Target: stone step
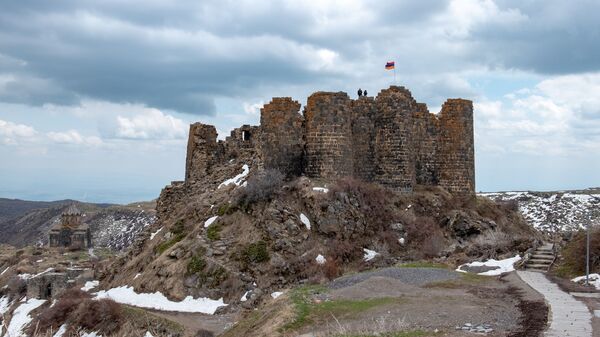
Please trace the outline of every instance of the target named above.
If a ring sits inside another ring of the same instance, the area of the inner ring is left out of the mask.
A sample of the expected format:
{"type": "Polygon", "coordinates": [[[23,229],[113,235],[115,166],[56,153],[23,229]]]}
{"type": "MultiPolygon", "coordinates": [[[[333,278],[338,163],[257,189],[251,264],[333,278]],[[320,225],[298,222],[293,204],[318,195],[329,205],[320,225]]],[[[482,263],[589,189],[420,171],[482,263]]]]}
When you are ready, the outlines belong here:
{"type": "Polygon", "coordinates": [[[541,254],[535,253],[531,255],[532,258],[547,259],[553,260],[554,259],[554,255],[546,254],[541,254]]]}
{"type": "Polygon", "coordinates": [[[527,264],[539,264],[550,265],[552,264],[552,260],[546,259],[540,259],[534,258],[527,261],[527,264]]]}
{"type": "Polygon", "coordinates": [[[526,264],[526,269],[531,269],[529,268],[537,269],[541,269],[546,271],[548,270],[548,266],[547,265],[535,264],[526,264]]]}

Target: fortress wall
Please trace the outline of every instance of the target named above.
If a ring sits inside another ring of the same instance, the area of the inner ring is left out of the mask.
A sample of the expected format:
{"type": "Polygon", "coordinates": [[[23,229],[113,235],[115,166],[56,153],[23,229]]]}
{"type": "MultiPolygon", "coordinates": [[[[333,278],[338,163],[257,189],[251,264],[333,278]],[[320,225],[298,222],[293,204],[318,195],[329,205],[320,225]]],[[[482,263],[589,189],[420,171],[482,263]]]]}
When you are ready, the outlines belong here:
{"type": "Polygon", "coordinates": [[[264,168],[269,169],[276,169],[288,176],[296,176],[302,174],[303,162],[304,138],[303,117],[299,112],[301,105],[289,97],[282,98],[273,98],[271,102],[265,105],[261,110],[261,137],[258,145],[264,168]]]}
{"type": "Polygon", "coordinates": [[[334,179],[346,176],[351,176],[354,172],[353,167],[351,119],[351,101],[347,94],[342,92],[335,93],[317,92],[309,97],[304,111],[305,125],[305,166],[304,171],[307,176],[317,178],[334,179]]]}
{"type": "Polygon", "coordinates": [[[219,145],[220,147],[216,154],[217,160],[221,162],[224,160],[228,160],[232,158],[236,158],[245,153],[253,154],[258,146],[260,140],[261,128],[257,126],[244,125],[239,128],[233,129],[228,137],[226,137],[225,141],[219,141],[219,145]]]}
{"type": "Polygon", "coordinates": [[[375,175],[375,181],[396,190],[411,191],[416,183],[415,168],[415,160],[413,132],[413,114],[416,104],[409,91],[402,87],[393,86],[388,89],[382,90],[378,95],[376,99],[377,116],[374,123],[375,127],[375,160],[376,164],[375,175]]]}
{"type": "Polygon", "coordinates": [[[439,115],[440,123],[440,135],[439,142],[440,152],[438,157],[440,161],[440,178],[439,185],[445,188],[452,193],[465,194],[475,194],[474,147],[473,114],[473,106],[471,101],[460,99],[450,99],[445,102],[439,115]]]}
{"type": "Polygon", "coordinates": [[[195,181],[209,173],[212,167],[216,164],[217,160],[216,156],[219,148],[217,141],[217,134],[215,126],[199,123],[195,123],[190,125],[189,135],[187,148],[185,182],[187,183],[195,181]]]}
{"type": "Polygon", "coordinates": [[[354,176],[365,181],[373,181],[375,174],[375,130],[374,117],[377,112],[374,98],[370,97],[364,97],[352,101],[351,105],[352,113],[352,133],[351,138],[352,142],[353,156],[354,176]]]}
{"type": "Polygon", "coordinates": [[[439,181],[439,164],[438,155],[440,127],[438,118],[433,114],[429,112],[425,104],[419,103],[417,106],[418,108],[414,116],[414,126],[415,160],[415,167],[416,183],[422,185],[428,185],[430,186],[437,185],[439,181]]]}

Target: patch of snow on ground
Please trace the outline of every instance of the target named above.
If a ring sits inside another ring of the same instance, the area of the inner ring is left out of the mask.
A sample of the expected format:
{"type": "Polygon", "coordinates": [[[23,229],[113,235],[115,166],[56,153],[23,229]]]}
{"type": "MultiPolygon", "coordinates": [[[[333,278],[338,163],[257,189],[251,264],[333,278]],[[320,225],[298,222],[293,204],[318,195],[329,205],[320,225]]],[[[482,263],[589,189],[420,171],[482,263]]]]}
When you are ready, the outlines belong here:
{"type": "Polygon", "coordinates": [[[214,300],[207,298],[201,298],[195,299],[190,295],[180,302],[171,301],[159,292],[137,294],[132,287],[123,286],[121,287],[113,288],[106,291],[100,291],[96,294],[96,298],[109,298],[120,303],[145,308],[167,311],[174,311],[196,313],[214,314],[218,307],[226,306],[222,299],[214,300]]]}
{"type": "Polygon", "coordinates": [[[133,279],[135,280],[136,279],[141,275],[141,273],[137,273],[134,277],[133,279]]]}
{"type": "Polygon", "coordinates": [[[398,240],[401,245],[404,245],[406,241],[405,238],[401,237],[403,238],[399,238],[399,240],[398,240]]]}
{"type": "Polygon", "coordinates": [[[5,272],[9,270],[10,267],[8,267],[4,269],[0,274],[0,276],[4,274],[5,272]]]}
{"type": "Polygon", "coordinates": [[[320,187],[313,187],[313,190],[318,192],[327,193],[329,192],[329,189],[328,188],[320,187]]]}
{"type": "Polygon", "coordinates": [[[82,337],[102,337],[102,335],[101,335],[96,332],[89,332],[91,333],[84,332],[84,333],[79,336],[82,337]]]}
{"type": "Polygon", "coordinates": [[[63,337],[64,333],[66,332],[67,326],[68,325],[64,324],[60,326],[60,327],[53,336],[54,337],[63,337]]]}
{"type": "Polygon", "coordinates": [[[214,216],[205,221],[204,226],[206,228],[210,226],[213,222],[217,220],[218,216],[214,216]]]}
{"type": "Polygon", "coordinates": [[[99,281],[95,280],[91,281],[87,281],[83,287],[82,286],[81,290],[86,291],[88,291],[98,286],[99,285],[99,281]]]}
{"type": "MultiPolygon", "coordinates": [[[[596,273],[592,273],[594,274],[589,274],[589,278],[590,284],[592,284],[596,289],[600,289],[600,275],[596,273]]],[[[578,277],[572,279],[571,281],[573,282],[580,283],[584,283],[586,279],[585,275],[578,277]]]]}
{"type": "Polygon", "coordinates": [[[322,264],[326,263],[326,258],[320,254],[315,258],[315,261],[320,265],[324,265],[322,264]]]}
{"type": "Polygon", "coordinates": [[[6,336],[17,337],[26,336],[25,332],[22,331],[25,326],[31,322],[32,318],[29,313],[40,306],[46,302],[45,300],[33,299],[28,299],[27,301],[20,304],[15,310],[7,328],[6,332],[6,336]]]}
{"type": "Polygon", "coordinates": [[[311,225],[310,221],[307,216],[302,213],[300,215],[300,219],[301,221],[306,227],[309,231],[311,229],[311,225]]]}
{"type": "Polygon", "coordinates": [[[273,292],[272,294],[271,292],[271,296],[274,300],[275,299],[282,295],[284,293],[282,292],[273,292]]]}
{"type": "Polygon", "coordinates": [[[478,275],[489,276],[495,276],[500,275],[504,273],[510,272],[514,270],[513,264],[522,259],[519,254],[514,257],[501,260],[490,259],[484,262],[479,262],[477,261],[462,265],[457,268],[456,271],[461,272],[467,272],[464,270],[462,270],[462,267],[496,267],[498,268],[484,272],[478,273],[478,275]]]}
{"type": "Polygon", "coordinates": [[[151,233],[150,238],[151,241],[158,233],[162,231],[163,227],[159,228],[156,232],[151,233]]]}
{"type": "Polygon", "coordinates": [[[144,336],[145,337],[154,337],[148,330],[144,336]]]}
{"type": "Polygon", "coordinates": [[[9,308],[10,306],[10,302],[8,296],[3,296],[5,297],[0,298],[0,316],[3,316],[9,308]]]}
{"type": "Polygon", "coordinates": [[[247,300],[247,296],[249,292],[250,291],[246,291],[242,297],[241,297],[240,301],[242,302],[246,302],[247,300]]]}
{"type": "Polygon", "coordinates": [[[364,255],[363,257],[364,261],[369,261],[376,257],[376,256],[380,254],[376,252],[375,251],[364,248],[363,247],[364,255]]]}
{"type": "Polygon", "coordinates": [[[235,184],[236,186],[240,186],[244,181],[245,177],[249,174],[249,166],[245,164],[242,166],[243,172],[234,177],[230,179],[228,179],[221,183],[218,187],[218,189],[224,186],[230,185],[231,184],[235,184]]]}

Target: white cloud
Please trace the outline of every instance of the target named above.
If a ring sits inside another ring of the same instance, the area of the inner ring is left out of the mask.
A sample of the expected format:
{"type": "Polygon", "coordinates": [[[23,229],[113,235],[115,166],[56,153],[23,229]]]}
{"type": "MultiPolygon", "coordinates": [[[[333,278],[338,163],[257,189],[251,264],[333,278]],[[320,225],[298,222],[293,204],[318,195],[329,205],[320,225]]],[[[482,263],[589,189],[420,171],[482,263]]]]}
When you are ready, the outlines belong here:
{"type": "Polygon", "coordinates": [[[266,104],[262,101],[254,103],[243,102],[243,108],[246,113],[252,115],[260,116],[260,109],[266,104]]]}
{"type": "Polygon", "coordinates": [[[509,151],[538,155],[548,155],[557,156],[590,153],[600,154],[600,98],[596,95],[600,88],[600,73],[560,76],[543,80],[532,88],[518,90],[505,96],[502,101],[483,101],[475,104],[475,113],[481,149],[486,150],[501,145],[509,151]]]}
{"type": "Polygon", "coordinates": [[[34,137],[37,133],[33,127],[22,124],[18,124],[14,123],[8,121],[0,120],[0,139],[3,144],[10,145],[14,145],[18,143],[18,140],[27,139],[34,137]]]}
{"type": "Polygon", "coordinates": [[[186,137],[186,124],[181,120],[169,115],[163,114],[160,110],[154,109],[147,109],[142,113],[130,118],[121,116],[116,117],[117,127],[114,134],[116,138],[135,139],[182,139],[186,137]]]}
{"type": "Polygon", "coordinates": [[[102,145],[102,141],[99,137],[95,136],[85,136],[81,135],[78,131],[74,130],[70,130],[65,132],[48,132],[47,137],[52,141],[56,143],[63,144],[83,145],[92,146],[98,146],[102,145]]]}

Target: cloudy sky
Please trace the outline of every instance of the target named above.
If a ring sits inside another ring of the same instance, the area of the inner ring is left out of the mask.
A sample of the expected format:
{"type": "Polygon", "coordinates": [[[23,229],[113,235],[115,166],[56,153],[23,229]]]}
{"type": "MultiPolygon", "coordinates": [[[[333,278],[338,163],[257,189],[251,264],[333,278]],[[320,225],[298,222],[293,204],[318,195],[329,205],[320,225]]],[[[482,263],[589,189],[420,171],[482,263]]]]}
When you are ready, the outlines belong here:
{"type": "Polygon", "coordinates": [[[292,96],[303,104],[310,93],[318,90],[355,92],[359,86],[373,94],[390,85],[394,78],[383,67],[388,59],[396,62],[397,82],[410,88],[414,97],[436,112],[447,97],[460,97],[475,100],[475,117],[477,190],[549,190],[600,186],[600,26],[597,16],[600,6],[597,0],[554,1],[550,0],[485,0],[275,1],[239,0],[167,1],[155,0],[105,1],[26,0],[3,2],[0,6],[0,197],[51,199],[71,198],[90,201],[128,202],[155,198],[164,185],[183,178],[186,136],[189,123],[199,121],[216,125],[221,138],[243,123],[258,124],[260,106],[275,96],[292,96]]]}

